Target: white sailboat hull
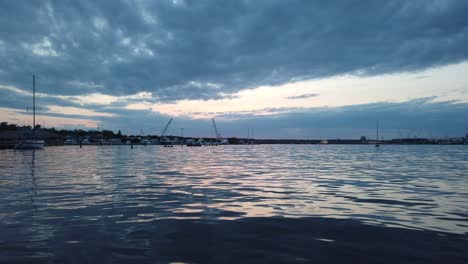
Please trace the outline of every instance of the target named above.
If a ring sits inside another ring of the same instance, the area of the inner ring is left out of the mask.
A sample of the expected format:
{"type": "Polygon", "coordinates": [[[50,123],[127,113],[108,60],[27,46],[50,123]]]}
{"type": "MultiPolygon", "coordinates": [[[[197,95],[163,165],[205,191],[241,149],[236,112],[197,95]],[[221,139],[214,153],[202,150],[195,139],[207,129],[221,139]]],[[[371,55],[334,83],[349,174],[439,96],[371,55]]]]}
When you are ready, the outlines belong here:
{"type": "Polygon", "coordinates": [[[44,147],[44,140],[25,140],[21,141],[17,144],[15,146],[16,149],[43,149],[44,147]]]}

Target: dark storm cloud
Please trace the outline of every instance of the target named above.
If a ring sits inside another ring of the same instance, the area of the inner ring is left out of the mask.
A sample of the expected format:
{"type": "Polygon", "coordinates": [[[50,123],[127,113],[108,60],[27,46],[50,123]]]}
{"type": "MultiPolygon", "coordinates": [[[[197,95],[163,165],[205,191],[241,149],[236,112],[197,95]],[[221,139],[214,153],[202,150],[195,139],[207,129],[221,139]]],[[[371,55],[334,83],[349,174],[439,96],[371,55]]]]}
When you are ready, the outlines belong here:
{"type": "Polygon", "coordinates": [[[290,96],[286,98],[288,99],[303,99],[315,97],[319,96],[319,94],[315,94],[313,93],[311,94],[303,94],[295,96],[290,96]]]}
{"type": "Polygon", "coordinates": [[[455,0],[331,1],[137,1],[19,1],[0,1],[0,84],[13,86],[27,90],[30,85],[29,77],[33,72],[41,77],[42,88],[54,95],[76,95],[96,92],[114,95],[129,95],[144,91],[152,92],[156,101],[171,101],[181,99],[199,99],[222,98],[237,91],[261,85],[274,85],[296,80],[324,77],[347,73],[369,75],[417,70],[463,61],[468,58],[468,2],[455,0]]]}

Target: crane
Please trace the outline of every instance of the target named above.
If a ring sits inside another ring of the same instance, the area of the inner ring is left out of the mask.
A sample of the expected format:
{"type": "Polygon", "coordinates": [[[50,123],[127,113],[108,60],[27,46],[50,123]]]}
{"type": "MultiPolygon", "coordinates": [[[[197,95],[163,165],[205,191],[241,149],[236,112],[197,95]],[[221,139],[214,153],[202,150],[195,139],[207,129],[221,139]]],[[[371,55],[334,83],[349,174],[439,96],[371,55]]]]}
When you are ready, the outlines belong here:
{"type": "Polygon", "coordinates": [[[216,124],[214,120],[214,118],[212,118],[212,122],[213,124],[216,137],[219,141],[220,138],[220,134],[217,128],[216,124]]]}
{"type": "Polygon", "coordinates": [[[166,125],[162,131],[160,136],[163,137],[164,137],[165,133],[166,133],[169,126],[172,120],[172,118],[171,118],[166,125]]]}

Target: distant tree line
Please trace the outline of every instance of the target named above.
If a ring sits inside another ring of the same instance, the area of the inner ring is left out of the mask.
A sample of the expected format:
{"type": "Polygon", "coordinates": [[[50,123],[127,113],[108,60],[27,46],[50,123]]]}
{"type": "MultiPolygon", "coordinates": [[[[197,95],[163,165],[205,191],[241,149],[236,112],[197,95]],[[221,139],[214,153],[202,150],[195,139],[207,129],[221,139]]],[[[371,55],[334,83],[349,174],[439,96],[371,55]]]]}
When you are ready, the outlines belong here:
{"type": "MultiPolygon", "coordinates": [[[[101,131],[93,130],[73,129],[73,130],[60,129],[60,130],[53,127],[47,128],[43,128],[38,124],[34,128],[53,133],[63,136],[67,136],[82,137],[87,136],[98,137],[98,136],[106,138],[119,138],[124,137],[119,129],[117,134],[110,130],[105,130],[101,131]]],[[[16,124],[10,124],[7,122],[0,122],[0,131],[28,130],[32,129],[32,126],[20,126],[16,124]]]]}
{"type": "MultiPolygon", "coordinates": [[[[119,139],[123,142],[129,140],[136,143],[140,142],[140,138],[155,139],[159,139],[162,137],[155,135],[145,135],[147,136],[139,135],[124,135],[119,129],[117,133],[114,133],[114,131],[108,130],[99,131],[97,130],[91,130],[75,129],[71,130],[63,129],[57,129],[53,127],[47,128],[43,128],[38,124],[36,128],[46,132],[53,133],[63,138],[68,137],[72,137],[76,139],[87,137],[90,137],[94,139],[119,139]]],[[[19,130],[30,130],[33,128],[30,126],[21,126],[14,124],[10,124],[7,122],[0,122],[0,132],[4,131],[19,130]]],[[[231,144],[241,144],[244,142],[240,139],[236,138],[228,138],[228,142],[231,144]]],[[[177,136],[168,135],[164,137],[170,140],[176,140],[182,138],[182,137],[177,136]]],[[[215,139],[211,138],[202,138],[208,141],[215,139]]],[[[186,139],[194,137],[183,137],[186,139]]]]}
{"type": "Polygon", "coordinates": [[[15,124],[8,124],[8,122],[1,122],[0,125],[0,131],[16,130],[25,129],[32,129],[32,127],[30,126],[19,126],[15,124]]]}

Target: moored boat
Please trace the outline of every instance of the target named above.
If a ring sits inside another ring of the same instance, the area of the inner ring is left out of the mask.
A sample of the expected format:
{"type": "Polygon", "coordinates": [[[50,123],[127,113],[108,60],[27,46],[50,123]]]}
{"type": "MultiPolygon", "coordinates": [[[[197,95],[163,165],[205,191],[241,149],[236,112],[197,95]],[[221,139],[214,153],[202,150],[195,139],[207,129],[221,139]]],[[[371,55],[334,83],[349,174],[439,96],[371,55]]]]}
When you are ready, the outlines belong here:
{"type": "Polygon", "coordinates": [[[43,149],[45,144],[44,140],[40,140],[32,139],[30,140],[23,140],[18,143],[15,145],[15,149],[43,149]]]}
{"type": "Polygon", "coordinates": [[[33,129],[33,138],[31,139],[22,140],[15,145],[15,149],[43,149],[45,144],[44,140],[37,140],[35,137],[36,124],[35,121],[35,77],[33,74],[33,129]]]}

